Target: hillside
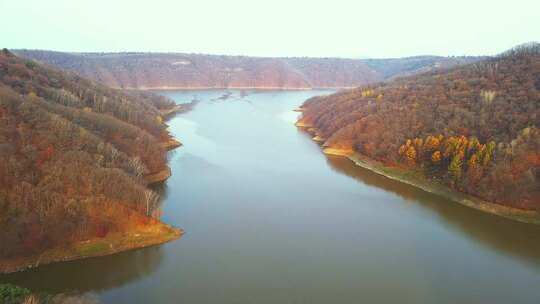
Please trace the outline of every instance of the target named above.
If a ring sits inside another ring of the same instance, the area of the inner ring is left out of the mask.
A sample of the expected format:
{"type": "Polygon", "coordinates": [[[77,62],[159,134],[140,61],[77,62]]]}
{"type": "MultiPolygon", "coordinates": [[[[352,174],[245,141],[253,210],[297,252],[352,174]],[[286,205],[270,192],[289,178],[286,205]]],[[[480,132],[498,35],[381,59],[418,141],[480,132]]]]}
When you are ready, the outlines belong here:
{"type": "Polygon", "coordinates": [[[414,57],[379,59],[366,59],[362,61],[375,71],[377,71],[381,78],[385,80],[414,75],[432,71],[451,68],[453,66],[465,64],[484,59],[484,57],[448,57],[426,56],[416,56],[414,57]]]}
{"type": "Polygon", "coordinates": [[[285,89],[314,88],[343,88],[359,86],[395,77],[447,67],[478,60],[478,57],[439,57],[431,56],[396,59],[380,59],[366,60],[331,58],[274,58],[171,53],[68,53],[33,50],[16,50],[18,55],[60,67],[75,72],[80,75],[103,83],[109,86],[119,88],[137,88],[141,89],[158,88],[277,88],[285,89]]]}
{"type": "MultiPolygon", "coordinates": [[[[174,103],[166,98],[147,93],[126,93],[80,77],[74,74],[62,72],[16,56],[4,49],[0,54],[0,225],[0,272],[11,266],[7,261],[15,257],[20,260],[38,254],[52,248],[95,238],[102,238],[127,232],[171,230],[151,217],[158,208],[159,196],[146,187],[146,176],[167,170],[165,142],[171,140],[160,114],[174,107],[174,103]]],[[[134,244],[121,244],[125,250],[134,244]]]]}
{"type": "Polygon", "coordinates": [[[529,210],[540,210],[540,44],[532,44],[515,48],[494,58],[440,72],[432,72],[310,99],[302,106],[303,114],[297,125],[307,127],[329,151],[348,155],[355,154],[380,162],[387,168],[399,168],[412,172],[434,183],[444,185],[454,190],[506,206],[529,210]]]}

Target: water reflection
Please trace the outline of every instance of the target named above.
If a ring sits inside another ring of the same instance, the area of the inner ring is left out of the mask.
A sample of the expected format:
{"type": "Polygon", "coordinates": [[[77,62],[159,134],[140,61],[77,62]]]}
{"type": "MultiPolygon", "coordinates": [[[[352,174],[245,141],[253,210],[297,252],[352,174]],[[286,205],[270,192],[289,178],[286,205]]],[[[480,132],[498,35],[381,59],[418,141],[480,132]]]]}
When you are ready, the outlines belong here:
{"type": "Polygon", "coordinates": [[[83,293],[91,291],[96,292],[103,290],[120,287],[138,279],[148,276],[159,268],[163,258],[163,248],[158,246],[120,253],[115,255],[47,265],[32,270],[6,275],[0,276],[0,282],[5,282],[23,286],[37,292],[45,292],[51,294],[70,292],[78,292],[83,293]]]}
{"type": "Polygon", "coordinates": [[[465,236],[493,249],[504,255],[510,255],[518,258],[529,265],[540,269],[540,227],[536,225],[526,224],[506,219],[501,217],[488,214],[469,208],[409,185],[404,184],[355,165],[352,161],[346,158],[337,156],[327,156],[327,162],[332,169],[348,176],[364,184],[377,187],[398,195],[408,201],[417,203],[437,214],[448,226],[460,232],[465,236]]]}
{"type": "Polygon", "coordinates": [[[223,95],[223,90],[195,92],[169,92],[179,100],[190,100],[194,94],[203,101],[193,110],[170,121],[170,131],[187,145],[171,154],[170,165],[174,173],[166,183],[153,186],[165,200],[163,221],[180,226],[187,231],[181,240],[156,247],[107,257],[46,266],[30,272],[1,277],[0,281],[8,281],[39,290],[58,292],[74,290],[96,292],[105,303],[476,303],[537,303],[537,288],[540,284],[540,226],[526,225],[483,213],[445,200],[410,186],[399,183],[358,167],[345,158],[324,156],[317,145],[304,133],[299,133],[293,123],[296,113],[289,112],[307,98],[320,92],[253,92],[249,97],[251,104],[235,101],[236,93],[225,101],[210,101],[223,95]]]}

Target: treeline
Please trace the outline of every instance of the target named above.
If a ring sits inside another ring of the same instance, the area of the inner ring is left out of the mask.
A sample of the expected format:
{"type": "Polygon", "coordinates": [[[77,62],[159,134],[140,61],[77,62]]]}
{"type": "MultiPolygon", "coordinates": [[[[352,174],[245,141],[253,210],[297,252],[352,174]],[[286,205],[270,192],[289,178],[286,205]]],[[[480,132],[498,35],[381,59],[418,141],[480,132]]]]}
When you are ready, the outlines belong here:
{"type": "Polygon", "coordinates": [[[69,53],[34,50],[16,50],[21,56],[37,60],[75,72],[82,76],[92,79],[113,87],[124,88],[162,88],[166,87],[181,88],[214,88],[237,87],[262,88],[338,88],[360,86],[394,77],[418,73],[475,61],[481,59],[477,57],[447,57],[425,56],[407,58],[383,59],[306,58],[308,57],[285,58],[207,55],[200,54],[164,53],[69,53]]]}
{"type": "Polygon", "coordinates": [[[324,138],[326,146],[358,152],[389,165],[415,169],[426,177],[486,200],[519,208],[540,210],[540,44],[530,44],[515,48],[494,58],[440,72],[431,72],[375,85],[339,92],[329,96],[312,98],[303,105],[304,113],[301,122],[314,127],[318,136],[324,138]]]}
{"type": "Polygon", "coordinates": [[[159,111],[173,107],[174,103],[166,98],[147,93],[125,92],[109,88],[72,74],[62,72],[15,56],[6,49],[0,52],[0,228],[0,258],[30,255],[59,244],[96,237],[102,237],[111,232],[122,231],[141,224],[133,219],[136,213],[152,214],[158,205],[158,195],[147,188],[143,176],[162,170],[166,167],[166,152],[160,143],[169,138],[159,111]]]}

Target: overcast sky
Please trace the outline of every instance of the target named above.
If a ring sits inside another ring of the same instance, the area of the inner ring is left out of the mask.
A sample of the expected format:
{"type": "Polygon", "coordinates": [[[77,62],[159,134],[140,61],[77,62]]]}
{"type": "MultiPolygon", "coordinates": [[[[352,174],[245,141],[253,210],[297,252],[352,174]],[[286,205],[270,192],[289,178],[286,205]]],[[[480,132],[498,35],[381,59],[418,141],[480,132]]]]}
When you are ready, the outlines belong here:
{"type": "Polygon", "coordinates": [[[540,0],[479,0],[404,0],[400,1],[380,0],[365,1],[315,0],[269,0],[265,1],[223,0],[219,1],[201,0],[186,1],[162,0],[143,1],[131,0],[0,0],[0,47],[40,49],[67,51],[156,51],[265,56],[357,57],[399,57],[425,54],[444,55],[490,55],[499,53],[517,44],[540,40],[540,0]]]}

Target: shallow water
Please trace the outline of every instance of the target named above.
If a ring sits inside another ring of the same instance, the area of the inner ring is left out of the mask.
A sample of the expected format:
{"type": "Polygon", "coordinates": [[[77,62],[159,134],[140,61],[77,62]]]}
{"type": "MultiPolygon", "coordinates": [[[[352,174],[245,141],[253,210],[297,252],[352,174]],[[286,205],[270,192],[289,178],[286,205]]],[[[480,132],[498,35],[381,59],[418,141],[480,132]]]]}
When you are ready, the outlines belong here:
{"type": "Polygon", "coordinates": [[[171,132],[185,144],[169,155],[173,176],[157,189],[163,192],[163,221],[183,228],[187,232],[181,239],[164,245],[111,256],[44,266],[31,271],[0,277],[0,281],[8,281],[45,292],[78,292],[94,294],[105,303],[489,303],[540,303],[540,227],[514,222],[464,207],[406,185],[385,178],[355,166],[347,159],[325,156],[309,137],[293,126],[298,113],[290,111],[312,96],[329,93],[324,91],[247,91],[247,96],[233,90],[230,97],[219,99],[227,91],[205,91],[161,92],[180,102],[188,102],[195,97],[201,101],[192,111],[178,116],[169,122],[171,132]]]}

